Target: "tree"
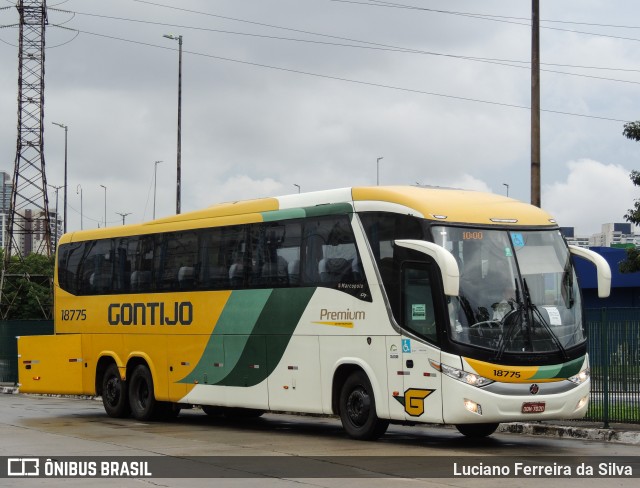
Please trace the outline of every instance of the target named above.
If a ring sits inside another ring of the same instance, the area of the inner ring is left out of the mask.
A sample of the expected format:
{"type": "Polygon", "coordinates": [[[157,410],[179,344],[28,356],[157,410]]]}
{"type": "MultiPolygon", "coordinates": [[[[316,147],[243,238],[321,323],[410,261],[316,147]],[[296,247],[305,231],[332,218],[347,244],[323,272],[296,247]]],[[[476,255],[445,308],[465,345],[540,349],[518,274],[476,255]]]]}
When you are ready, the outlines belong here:
{"type": "MultiPolygon", "coordinates": [[[[627,256],[625,260],[620,263],[619,268],[622,273],[640,272],[640,248],[635,247],[627,249],[627,256]]],[[[627,221],[635,225],[640,225],[640,199],[636,199],[633,208],[628,210],[624,217],[627,221]]],[[[630,175],[630,178],[634,184],[636,186],[640,187],[640,171],[633,170],[630,175]]],[[[637,135],[640,136],[640,131],[637,135]]]]}
{"type": "Polygon", "coordinates": [[[623,135],[629,139],[637,141],[640,141],[640,121],[634,121],[636,122],[631,122],[624,124],[623,135]]]}
{"type": "MultiPolygon", "coordinates": [[[[38,319],[51,317],[53,305],[52,288],[51,284],[54,270],[55,258],[33,253],[21,260],[16,256],[12,256],[8,275],[5,275],[2,304],[6,309],[6,315],[5,319],[38,319]]],[[[4,251],[0,249],[0,259],[4,251]]]]}
{"type": "MultiPolygon", "coordinates": [[[[628,248],[626,260],[621,262],[619,268],[622,273],[636,272],[640,271],[640,249],[636,248],[628,248]]],[[[640,121],[626,123],[624,126],[623,135],[631,140],[640,141],[640,121]]],[[[624,216],[625,220],[635,225],[640,225],[640,199],[636,199],[633,206],[624,216]]],[[[635,186],[640,187],[640,171],[633,170],[630,174],[630,178],[635,186]]]]}

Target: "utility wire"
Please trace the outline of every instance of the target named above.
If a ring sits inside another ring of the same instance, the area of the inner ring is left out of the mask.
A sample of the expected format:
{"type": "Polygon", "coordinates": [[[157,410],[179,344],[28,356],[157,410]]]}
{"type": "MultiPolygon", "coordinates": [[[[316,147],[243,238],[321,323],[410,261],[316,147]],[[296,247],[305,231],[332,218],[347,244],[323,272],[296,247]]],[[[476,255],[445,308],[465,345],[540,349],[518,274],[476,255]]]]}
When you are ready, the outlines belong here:
{"type": "MultiPolygon", "coordinates": [[[[497,19],[506,21],[511,20],[530,22],[531,19],[527,17],[522,17],[501,15],[447,10],[429,8],[378,0],[359,1],[355,0],[328,0],[340,3],[347,3],[378,7],[391,7],[401,9],[419,10],[454,15],[465,16],[479,18],[488,20],[497,19]]],[[[540,22],[554,23],[574,25],[583,25],[597,27],[601,27],[623,29],[640,29],[640,26],[584,22],[549,19],[540,19],[540,22]]]]}
{"type": "MultiPolygon", "coordinates": [[[[183,50],[183,53],[201,57],[279,71],[345,82],[355,84],[389,89],[399,91],[471,102],[513,108],[530,110],[530,107],[522,105],[500,102],[426,91],[372,82],[322,74],[306,71],[246,61],[203,53],[193,51],[183,50]]],[[[72,30],[76,30],[81,33],[109,39],[150,47],[158,48],[172,51],[176,51],[175,48],[108,35],[68,28],[69,27],[57,26],[62,29],[72,30]]],[[[572,116],[625,123],[630,121],[621,119],[547,109],[541,109],[542,112],[572,116]]]]}
{"type": "MultiPolygon", "coordinates": [[[[297,42],[350,48],[375,50],[445,57],[522,69],[528,69],[529,62],[449,54],[402,47],[362,40],[345,38],[314,32],[313,35],[336,38],[351,42],[356,42],[364,45],[338,43],[323,41],[241,32],[192,26],[119,17],[57,9],[49,9],[72,14],[122,21],[194,30],[226,34],[297,42]]],[[[623,83],[640,84],[640,82],[613,78],[545,69],[540,70],[544,72],[623,83]]],[[[640,70],[581,66],[544,63],[550,65],[585,69],[616,70],[632,72],[640,72],[640,70]]],[[[288,28],[278,27],[284,29],[288,28]]]]}
{"type": "MultiPolygon", "coordinates": [[[[625,29],[640,29],[640,26],[620,25],[584,22],[560,20],[548,19],[540,19],[540,22],[557,23],[575,25],[584,25],[597,27],[601,27],[625,29]]],[[[530,21],[531,18],[510,16],[504,16],[492,14],[475,14],[467,12],[439,11],[445,13],[454,13],[493,18],[498,18],[515,20],[530,21]]],[[[420,7],[407,6],[386,1],[374,0],[369,0],[369,2],[373,3],[406,8],[415,9],[420,7]]],[[[329,0],[332,1],[342,1],[340,0],[329,0]]],[[[357,2],[360,3],[367,4],[363,2],[357,2]]],[[[355,2],[348,2],[351,3],[357,3],[355,2]]]]}

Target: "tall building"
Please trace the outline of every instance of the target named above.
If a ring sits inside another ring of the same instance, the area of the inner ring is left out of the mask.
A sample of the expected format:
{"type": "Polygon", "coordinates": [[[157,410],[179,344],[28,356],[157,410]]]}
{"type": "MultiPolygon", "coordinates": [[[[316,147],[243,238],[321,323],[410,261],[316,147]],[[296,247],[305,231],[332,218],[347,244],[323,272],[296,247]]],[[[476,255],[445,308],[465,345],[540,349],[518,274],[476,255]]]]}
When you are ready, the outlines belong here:
{"type": "Polygon", "coordinates": [[[3,249],[5,248],[6,240],[6,223],[8,219],[10,208],[10,203],[12,187],[12,183],[10,175],[2,170],[0,173],[0,244],[3,249]]]}
{"type": "MultiPolygon", "coordinates": [[[[21,255],[26,256],[36,250],[47,248],[41,244],[45,236],[45,227],[44,222],[45,216],[42,210],[35,211],[31,209],[25,209],[19,212],[19,217],[17,217],[21,222],[17,222],[26,232],[18,236],[18,244],[21,255]]],[[[13,183],[9,174],[0,170],[0,244],[3,250],[6,246],[6,227],[9,217],[11,200],[11,196],[13,183]]],[[[57,244],[58,239],[63,235],[63,224],[58,214],[57,209],[50,210],[52,246],[57,244]]]]}
{"type": "Polygon", "coordinates": [[[602,229],[600,233],[594,234],[589,238],[589,245],[595,247],[611,247],[625,245],[640,245],[640,236],[633,233],[632,225],[629,223],[607,223],[602,225],[602,229]]]}
{"type": "Polygon", "coordinates": [[[587,236],[576,236],[573,227],[562,227],[560,229],[568,244],[576,245],[583,248],[596,247],[626,247],[633,246],[640,247],[640,234],[635,234],[632,224],[628,223],[606,223],[601,226],[601,232],[587,236]]]}

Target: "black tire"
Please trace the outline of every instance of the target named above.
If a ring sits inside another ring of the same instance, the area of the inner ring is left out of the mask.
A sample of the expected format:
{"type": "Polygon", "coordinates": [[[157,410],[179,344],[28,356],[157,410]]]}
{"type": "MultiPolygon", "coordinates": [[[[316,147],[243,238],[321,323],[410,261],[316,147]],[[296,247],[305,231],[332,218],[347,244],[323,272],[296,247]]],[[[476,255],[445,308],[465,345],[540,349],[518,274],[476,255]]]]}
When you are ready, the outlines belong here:
{"type": "Polygon", "coordinates": [[[482,424],[464,424],[456,425],[457,430],[462,434],[470,438],[483,438],[489,436],[495,432],[499,425],[499,423],[484,423],[482,424]]]}
{"type": "Polygon", "coordinates": [[[386,432],[389,424],[388,420],[379,419],[376,415],[375,399],[373,394],[373,390],[366,374],[361,371],[357,371],[349,376],[345,382],[341,390],[339,403],[340,411],[340,415],[343,427],[349,436],[358,440],[373,440],[378,438],[386,432]]]}
{"type": "Polygon", "coordinates": [[[132,415],[135,419],[143,421],[153,420],[160,411],[160,402],[156,401],[154,394],[153,380],[149,368],[145,365],[140,364],[134,368],[132,373],[128,381],[129,385],[129,401],[132,415]]]}
{"type": "Polygon", "coordinates": [[[107,415],[113,418],[124,418],[129,416],[131,412],[129,403],[128,394],[127,383],[121,380],[119,369],[115,363],[111,363],[107,368],[102,379],[102,402],[107,415]]]}

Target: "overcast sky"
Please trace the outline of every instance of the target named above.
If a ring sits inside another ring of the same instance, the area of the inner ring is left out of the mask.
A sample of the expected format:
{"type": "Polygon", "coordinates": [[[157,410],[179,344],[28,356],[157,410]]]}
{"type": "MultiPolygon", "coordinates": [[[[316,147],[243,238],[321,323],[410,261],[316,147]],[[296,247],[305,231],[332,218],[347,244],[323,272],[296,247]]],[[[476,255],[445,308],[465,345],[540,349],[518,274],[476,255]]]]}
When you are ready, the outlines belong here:
{"type": "MultiPolygon", "coordinates": [[[[69,125],[68,230],[80,229],[80,184],[83,195],[84,228],[96,228],[104,217],[106,188],[108,225],[121,223],[119,213],[128,213],[127,224],[152,219],[154,162],[158,164],[156,217],[175,213],[178,44],[162,34],[183,35],[182,176],[182,211],[195,210],[217,202],[277,195],[306,191],[375,184],[378,157],[380,184],[424,184],[486,190],[508,195],[530,202],[530,0],[397,0],[393,3],[368,0],[108,0],[50,0],[46,38],[45,113],[45,153],[48,183],[63,185],[64,131],[51,122],[69,125]]],[[[591,235],[605,222],[620,222],[640,192],[629,180],[630,170],[639,168],[640,144],[622,137],[623,122],[640,119],[640,3],[636,0],[541,0],[542,205],[564,226],[575,226],[578,234],[591,235]]],[[[18,28],[0,28],[0,170],[14,172],[17,130],[18,28]]],[[[0,9],[0,26],[18,23],[16,8],[0,9]]],[[[55,191],[49,191],[51,208],[55,207],[55,191]]],[[[0,0],[10,7],[15,0],[0,0]]]]}

